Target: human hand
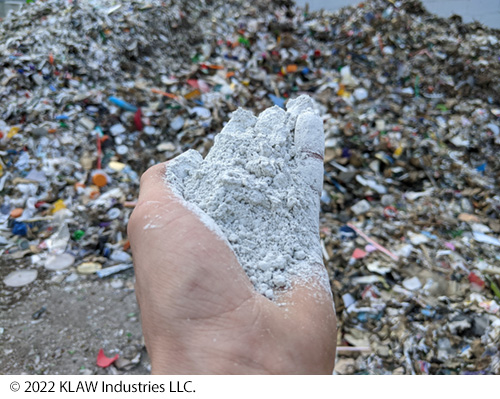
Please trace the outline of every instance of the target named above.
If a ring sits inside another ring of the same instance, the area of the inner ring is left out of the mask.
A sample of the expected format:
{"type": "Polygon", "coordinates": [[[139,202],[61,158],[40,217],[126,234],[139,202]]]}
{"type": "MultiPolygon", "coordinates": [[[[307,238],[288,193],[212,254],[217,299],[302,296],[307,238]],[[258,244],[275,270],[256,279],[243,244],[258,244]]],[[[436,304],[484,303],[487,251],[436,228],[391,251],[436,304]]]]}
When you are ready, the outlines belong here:
{"type": "MultiPolygon", "coordinates": [[[[146,345],[151,358],[153,373],[172,374],[332,374],[335,354],[336,322],[331,293],[317,274],[306,280],[296,278],[286,290],[275,290],[275,297],[272,301],[257,293],[229,245],[202,222],[196,214],[186,207],[165,182],[166,168],[175,171],[181,157],[172,162],[151,167],[142,177],[139,201],[131,217],[128,228],[136,272],[136,293],[140,307],[146,345]]],[[[315,147],[304,143],[306,133],[311,135],[311,129],[304,127],[302,131],[298,128],[295,140],[306,156],[303,160],[317,172],[319,178],[312,179],[316,194],[322,183],[322,160],[310,153],[315,147]]],[[[322,140],[322,129],[317,129],[316,143],[322,140]]],[[[310,126],[309,120],[304,118],[297,125],[305,122],[310,126]]],[[[318,209],[310,213],[317,216],[318,209]]]]}

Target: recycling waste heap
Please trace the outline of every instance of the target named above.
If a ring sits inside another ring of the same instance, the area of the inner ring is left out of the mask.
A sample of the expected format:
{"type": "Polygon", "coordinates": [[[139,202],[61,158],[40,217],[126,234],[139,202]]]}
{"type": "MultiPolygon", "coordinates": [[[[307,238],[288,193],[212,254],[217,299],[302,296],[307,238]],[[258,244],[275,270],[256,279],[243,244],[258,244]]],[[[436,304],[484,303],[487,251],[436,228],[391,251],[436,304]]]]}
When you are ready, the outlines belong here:
{"type": "Polygon", "coordinates": [[[132,267],[125,227],[138,195],[139,176],[150,166],[194,148],[204,156],[233,111],[242,106],[256,114],[274,104],[284,108],[287,100],[306,93],[313,98],[323,119],[325,133],[324,186],[321,198],[320,230],[324,261],[328,270],[339,320],[337,373],[404,374],[500,374],[500,156],[500,32],[475,23],[465,25],[457,15],[445,20],[428,13],[418,1],[369,1],[334,12],[309,12],[288,1],[75,1],[51,0],[32,2],[0,22],[0,306],[5,310],[36,287],[70,284],[63,279],[74,272],[82,279],[100,279],[132,267]]]}

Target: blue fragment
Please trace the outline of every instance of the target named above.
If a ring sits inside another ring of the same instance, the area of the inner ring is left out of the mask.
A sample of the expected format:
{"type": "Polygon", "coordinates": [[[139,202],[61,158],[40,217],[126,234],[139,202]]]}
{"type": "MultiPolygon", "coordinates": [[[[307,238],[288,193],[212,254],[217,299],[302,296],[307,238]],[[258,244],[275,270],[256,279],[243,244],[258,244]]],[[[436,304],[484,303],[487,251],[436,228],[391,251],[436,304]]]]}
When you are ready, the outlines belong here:
{"type": "Polygon", "coordinates": [[[476,170],[479,172],[485,172],[487,165],[487,164],[485,161],[484,163],[477,167],[476,170]]]}
{"type": "Polygon", "coordinates": [[[351,228],[346,225],[340,228],[340,238],[343,240],[351,239],[355,239],[357,236],[356,232],[351,228]]]}
{"type": "Polygon", "coordinates": [[[14,235],[25,236],[27,235],[28,228],[27,224],[20,222],[14,222],[12,228],[12,232],[14,235]]]}
{"type": "Polygon", "coordinates": [[[268,96],[274,104],[284,109],[285,107],[285,101],[284,99],[271,94],[268,95],[268,96]]]}
{"type": "Polygon", "coordinates": [[[375,15],[373,13],[369,12],[364,16],[365,21],[369,24],[375,19],[375,15]]]}
{"type": "Polygon", "coordinates": [[[131,112],[135,112],[139,109],[137,107],[121,99],[112,96],[108,98],[109,101],[114,104],[121,108],[131,112]]]}
{"type": "Polygon", "coordinates": [[[358,320],[363,323],[367,321],[368,319],[366,312],[360,312],[357,316],[358,320]]]}
{"type": "Polygon", "coordinates": [[[384,158],[391,164],[395,163],[394,162],[394,159],[390,156],[388,154],[384,154],[384,158]]]}
{"type": "Polygon", "coordinates": [[[432,239],[434,240],[438,240],[438,237],[437,236],[432,234],[432,233],[425,231],[420,232],[427,237],[432,239]]]}

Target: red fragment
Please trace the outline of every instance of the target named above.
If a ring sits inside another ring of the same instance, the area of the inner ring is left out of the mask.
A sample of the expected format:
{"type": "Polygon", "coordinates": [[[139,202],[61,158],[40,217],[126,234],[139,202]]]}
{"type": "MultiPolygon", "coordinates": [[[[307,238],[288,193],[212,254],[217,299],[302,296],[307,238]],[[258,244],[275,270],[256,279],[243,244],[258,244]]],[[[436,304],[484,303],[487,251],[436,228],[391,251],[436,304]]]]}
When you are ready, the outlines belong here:
{"type": "Polygon", "coordinates": [[[356,248],[353,253],[352,256],[352,258],[356,259],[360,259],[364,258],[367,254],[368,253],[362,250],[363,249],[356,248]]]}
{"type": "Polygon", "coordinates": [[[187,83],[194,88],[198,89],[199,87],[198,80],[196,79],[189,79],[188,78],[187,83]]]}
{"type": "Polygon", "coordinates": [[[316,57],[320,57],[321,55],[321,51],[319,50],[315,50],[314,52],[314,56],[316,57]]]}
{"type": "Polygon", "coordinates": [[[134,122],[135,126],[138,131],[143,131],[142,114],[140,107],[136,112],[134,116],[134,122]]]}
{"type": "Polygon", "coordinates": [[[104,355],[104,351],[101,347],[97,356],[97,363],[96,361],[97,366],[104,368],[108,367],[116,361],[119,357],[117,353],[113,358],[109,358],[104,355]]]}
{"type": "Polygon", "coordinates": [[[482,288],[485,286],[485,282],[478,276],[473,272],[471,272],[468,277],[468,278],[471,283],[476,285],[482,288]]]}
{"type": "Polygon", "coordinates": [[[396,217],[397,215],[397,211],[395,207],[391,206],[388,206],[384,208],[384,212],[383,213],[386,218],[391,219],[396,217]]]}

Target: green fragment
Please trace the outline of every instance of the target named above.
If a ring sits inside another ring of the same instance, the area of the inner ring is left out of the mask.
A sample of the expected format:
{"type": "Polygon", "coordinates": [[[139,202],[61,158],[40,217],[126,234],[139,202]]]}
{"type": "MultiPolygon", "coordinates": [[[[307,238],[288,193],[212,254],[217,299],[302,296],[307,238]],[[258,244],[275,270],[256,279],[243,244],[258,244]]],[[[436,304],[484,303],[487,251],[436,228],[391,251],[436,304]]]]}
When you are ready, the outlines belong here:
{"type": "Polygon", "coordinates": [[[65,128],[69,127],[68,126],[66,123],[62,122],[60,122],[60,127],[65,128]]]}
{"type": "Polygon", "coordinates": [[[75,353],[75,350],[68,350],[68,352],[71,356],[72,355],[75,353]]]}
{"type": "Polygon", "coordinates": [[[132,333],[128,332],[126,335],[128,336],[126,337],[130,337],[128,338],[132,337],[132,333]]]}
{"type": "Polygon", "coordinates": [[[453,237],[451,238],[456,238],[461,236],[463,234],[463,230],[451,230],[450,232],[449,230],[449,234],[453,237]]]}
{"type": "Polygon", "coordinates": [[[241,36],[238,39],[238,41],[239,43],[244,45],[248,47],[250,46],[250,42],[245,37],[241,36]]]}
{"type": "Polygon", "coordinates": [[[448,108],[443,104],[437,104],[436,106],[436,110],[437,109],[441,111],[448,111],[448,108]]]}
{"type": "Polygon", "coordinates": [[[493,279],[490,278],[492,277],[486,276],[485,277],[488,282],[489,282],[491,290],[492,290],[496,297],[498,297],[500,300],[500,289],[493,279]]]}
{"type": "Polygon", "coordinates": [[[201,55],[197,54],[195,56],[191,58],[191,60],[194,64],[195,63],[199,62],[200,58],[200,56],[201,55]]]}
{"type": "Polygon", "coordinates": [[[107,39],[106,36],[103,31],[99,31],[99,33],[104,43],[105,43],[107,39]]]}
{"type": "Polygon", "coordinates": [[[81,366],[80,369],[80,370],[84,370],[87,368],[85,366],[81,366]]]}
{"type": "Polygon", "coordinates": [[[26,0],[26,4],[34,3],[35,0],[26,0]]]}
{"type": "Polygon", "coordinates": [[[80,240],[85,235],[85,231],[81,230],[76,230],[73,234],[73,239],[76,241],[80,240]]]}
{"type": "Polygon", "coordinates": [[[130,318],[135,316],[136,315],[133,311],[132,313],[127,314],[127,318],[128,316],[130,318]]]}
{"type": "Polygon", "coordinates": [[[384,277],[379,276],[379,280],[382,284],[386,290],[390,290],[391,287],[390,286],[387,282],[384,277]]]}

